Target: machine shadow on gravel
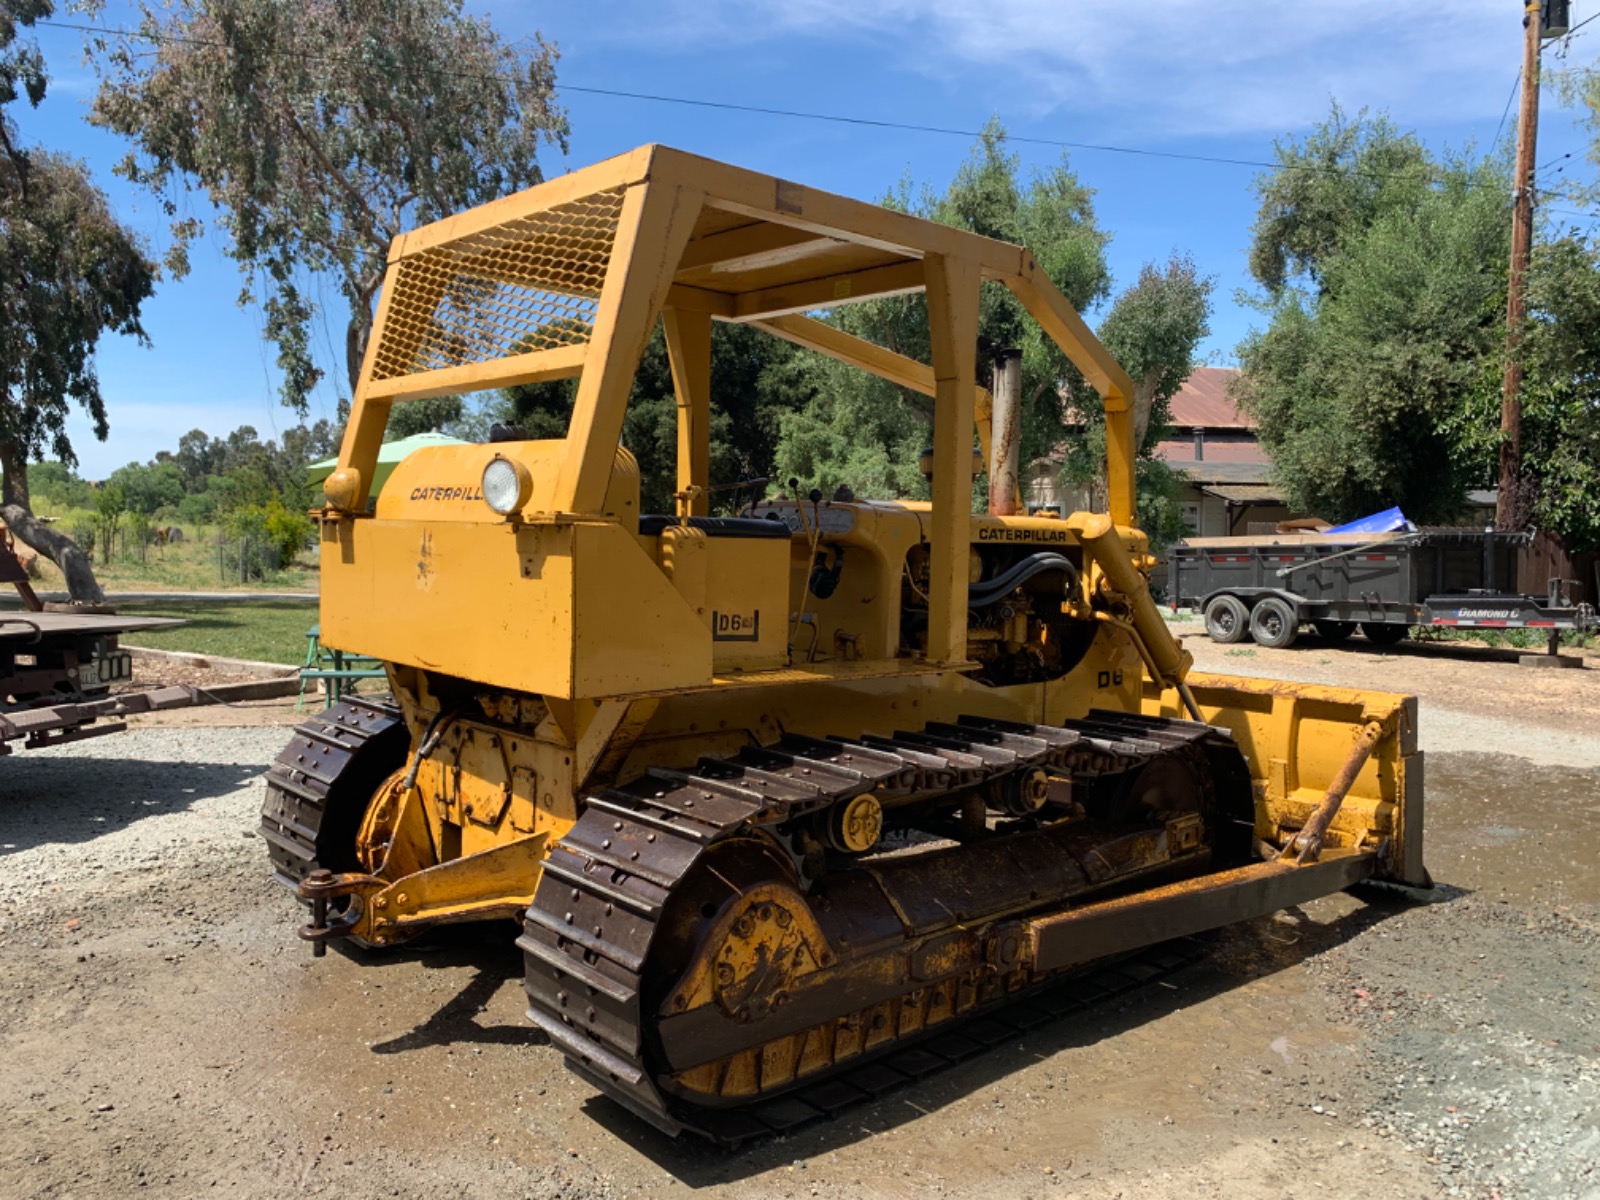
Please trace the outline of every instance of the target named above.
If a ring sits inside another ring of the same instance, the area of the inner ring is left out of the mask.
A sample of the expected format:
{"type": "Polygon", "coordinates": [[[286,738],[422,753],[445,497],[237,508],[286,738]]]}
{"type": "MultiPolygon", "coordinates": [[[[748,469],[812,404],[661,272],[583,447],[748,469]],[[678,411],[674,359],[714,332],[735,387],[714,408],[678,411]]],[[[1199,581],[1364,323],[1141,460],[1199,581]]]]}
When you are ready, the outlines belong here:
{"type": "Polygon", "coordinates": [[[17,755],[9,759],[0,792],[0,857],[44,844],[87,842],[146,818],[185,811],[198,802],[238,790],[263,774],[263,765],[77,757],[48,758],[17,755]]]}
{"type": "Polygon", "coordinates": [[[544,1046],[545,1038],[532,1023],[482,1025],[476,1018],[509,981],[522,979],[524,958],[515,944],[515,927],[505,922],[486,922],[450,927],[424,939],[389,950],[366,950],[343,943],[335,943],[335,951],[368,971],[380,972],[389,967],[436,969],[474,968],[475,973],[466,985],[422,1023],[394,1037],[371,1045],[374,1054],[397,1055],[436,1046],[463,1045],[509,1045],[544,1046]]]}
{"type": "MultiPolygon", "coordinates": [[[[813,1158],[927,1117],[1043,1059],[1110,1039],[1289,968],[1351,939],[1420,903],[1442,903],[1466,893],[1456,889],[1437,889],[1438,895],[1362,888],[1360,907],[1322,924],[1290,908],[1289,924],[1263,917],[1213,934],[1204,957],[1159,984],[1153,983],[1085,1010],[1067,1014],[943,1071],[914,1080],[837,1115],[782,1134],[724,1148],[687,1135],[674,1140],[602,1095],[584,1102],[584,1113],[687,1186],[699,1188],[752,1178],[800,1159],[813,1158]]],[[[1059,1091],[1064,1103],[1074,1099],[1070,1080],[1059,1091]]]]}

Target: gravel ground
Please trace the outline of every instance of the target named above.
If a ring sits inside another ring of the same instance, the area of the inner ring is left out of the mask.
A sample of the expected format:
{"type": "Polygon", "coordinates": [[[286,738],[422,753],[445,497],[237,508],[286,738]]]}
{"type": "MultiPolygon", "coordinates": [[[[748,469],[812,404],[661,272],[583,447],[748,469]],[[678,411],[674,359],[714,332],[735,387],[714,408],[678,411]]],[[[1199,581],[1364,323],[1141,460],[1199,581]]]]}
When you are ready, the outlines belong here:
{"type": "Polygon", "coordinates": [[[300,910],[269,880],[255,825],[261,772],[283,743],[292,712],[278,705],[160,714],[115,737],[7,758],[0,772],[0,1164],[0,1196],[242,1195],[615,1197],[703,1193],[708,1196],[1261,1197],[1599,1197],[1600,853],[1590,832],[1600,811],[1600,734],[1569,717],[1600,672],[1563,672],[1569,692],[1514,666],[1506,679],[1468,659],[1311,650],[1237,659],[1195,644],[1202,667],[1409,687],[1422,695],[1429,792],[1429,863],[1440,884],[1427,904],[1376,891],[1336,896],[1224,932],[1204,961],[1114,1007],[1054,1025],[828,1123],[731,1154],[664,1139],[597,1096],[532,1039],[522,1012],[519,959],[505,927],[466,929],[399,954],[311,956],[291,935],[300,910]]]}

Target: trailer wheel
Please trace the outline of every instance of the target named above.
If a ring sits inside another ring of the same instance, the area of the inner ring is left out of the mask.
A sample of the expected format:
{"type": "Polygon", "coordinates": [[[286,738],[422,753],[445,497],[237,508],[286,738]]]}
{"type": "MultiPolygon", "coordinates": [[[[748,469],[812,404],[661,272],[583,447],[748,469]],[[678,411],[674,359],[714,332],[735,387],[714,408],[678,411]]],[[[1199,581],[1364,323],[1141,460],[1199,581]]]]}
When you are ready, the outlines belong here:
{"type": "Polygon", "coordinates": [[[1286,601],[1269,595],[1256,603],[1250,614],[1250,633],[1257,643],[1268,648],[1286,648],[1295,642],[1298,630],[1298,621],[1292,608],[1286,601]]]}
{"type": "Polygon", "coordinates": [[[1221,594],[1208,602],[1204,611],[1204,620],[1207,635],[1216,643],[1231,644],[1242,641],[1248,632],[1250,623],[1249,613],[1244,604],[1235,596],[1221,594]]]}
{"type": "Polygon", "coordinates": [[[1394,645],[1406,638],[1410,628],[1407,624],[1391,623],[1363,622],[1361,626],[1362,632],[1369,641],[1380,646],[1394,645]]]}
{"type": "Polygon", "coordinates": [[[1348,639],[1356,631],[1356,622],[1335,620],[1316,620],[1313,624],[1319,637],[1324,641],[1333,644],[1340,643],[1348,639]]]}

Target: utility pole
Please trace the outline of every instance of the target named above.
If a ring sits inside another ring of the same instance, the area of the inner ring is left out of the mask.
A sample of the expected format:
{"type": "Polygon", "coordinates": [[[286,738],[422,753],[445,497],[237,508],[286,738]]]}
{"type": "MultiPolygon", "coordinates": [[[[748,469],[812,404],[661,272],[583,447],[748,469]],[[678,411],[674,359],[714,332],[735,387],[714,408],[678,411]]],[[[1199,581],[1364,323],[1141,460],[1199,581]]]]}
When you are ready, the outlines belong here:
{"type": "Polygon", "coordinates": [[[1526,312],[1525,285],[1532,238],[1533,186],[1537,134],[1540,57],[1542,25],[1540,0],[1527,0],[1524,18],[1525,33],[1516,153],[1513,183],[1513,231],[1508,287],[1506,359],[1503,380],[1496,523],[1498,529],[1514,529],[1523,525],[1520,432],[1522,409],[1520,391],[1523,375],[1518,351],[1526,312]]]}

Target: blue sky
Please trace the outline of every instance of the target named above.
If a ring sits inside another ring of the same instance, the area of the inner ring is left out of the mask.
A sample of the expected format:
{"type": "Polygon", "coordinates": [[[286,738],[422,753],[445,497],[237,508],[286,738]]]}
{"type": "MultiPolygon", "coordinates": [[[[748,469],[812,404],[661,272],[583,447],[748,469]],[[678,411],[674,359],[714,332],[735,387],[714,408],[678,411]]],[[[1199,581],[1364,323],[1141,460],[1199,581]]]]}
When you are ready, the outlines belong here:
{"type": "MultiPolygon", "coordinates": [[[[514,41],[539,31],[562,51],[557,82],[972,130],[997,114],[1015,136],[1245,160],[1268,160],[1275,137],[1302,134],[1326,114],[1334,97],[1349,110],[1383,110],[1436,148],[1489,150],[1521,63],[1518,0],[1454,0],[1447,4],[1396,7],[1390,0],[1311,0],[1275,5],[1243,0],[1145,0],[1144,4],[1095,5],[1059,0],[810,0],[798,5],[739,0],[592,0],[587,4],[488,6],[469,2],[514,41]]],[[[114,338],[102,343],[99,366],[112,426],[110,441],[98,444],[81,419],[72,425],[83,474],[94,479],[129,461],[143,461],[195,426],[217,435],[249,423],[267,437],[296,421],[277,401],[272,349],[262,344],[260,309],[234,304],[244,281],[218,241],[195,246],[188,278],[163,284],[146,309],[152,349],[114,338]]],[[[903,176],[942,187],[970,149],[970,139],[570,93],[571,153],[544,156],[547,176],[654,140],[858,197],[877,200],[903,176]]],[[[1217,305],[1204,354],[1225,363],[1256,316],[1233,299],[1248,283],[1244,255],[1255,210],[1251,167],[1084,149],[1065,151],[1081,179],[1095,190],[1098,221],[1114,235],[1108,253],[1118,288],[1133,280],[1141,264],[1183,250],[1217,280],[1217,305]]],[[[23,136],[88,160],[119,213],[162,250],[165,222],[154,200],[111,175],[125,146],[82,120],[96,83],[77,33],[46,29],[38,34],[52,73],[51,93],[41,110],[12,106],[23,136]]],[[[1566,160],[1568,174],[1589,172],[1579,120],[1545,87],[1538,162],[1566,160]]],[[[317,330],[325,369],[342,378],[343,311],[330,287],[332,310],[317,330]]],[[[1569,65],[1588,64],[1600,46],[1600,21],[1571,40],[1569,65]]],[[[1054,164],[1063,150],[1018,143],[1025,170],[1054,164]]],[[[133,24],[126,7],[111,2],[100,20],[113,27],[133,24]]],[[[1600,0],[1573,0],[1573,25],[1600,11],[1600,0]]],[[[311,416],[331,416],[335,393],[324,384],[311,416]]]]}

